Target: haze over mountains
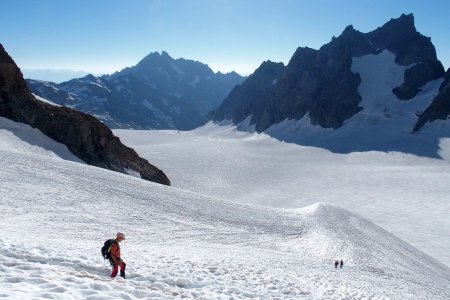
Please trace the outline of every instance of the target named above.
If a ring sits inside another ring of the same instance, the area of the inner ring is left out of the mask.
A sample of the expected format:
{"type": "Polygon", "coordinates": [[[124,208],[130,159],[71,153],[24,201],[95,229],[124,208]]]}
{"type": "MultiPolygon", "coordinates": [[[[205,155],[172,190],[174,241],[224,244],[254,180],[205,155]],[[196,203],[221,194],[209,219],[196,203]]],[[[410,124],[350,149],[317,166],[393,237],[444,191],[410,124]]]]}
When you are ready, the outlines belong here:
{"type": "Polygon", "coordinates": [[[145,57],[135,66],[124,69],[111,75],[97,76],[89,75],[58,84],[50,82],[34,80],[27,80],[29,86],[34,93],[55,103],[66,106],[91,114],[111,128],[156,129],[173,129],[188,130],[199,126],[205,119],[208,112],[217,107],[235,85],[240,83],[245,79],[234,72],[226,74],[215,73],[206,65],[196,61],[181,59],[173,59],[164,51],[160,53],[154,52],[145,57]]]}
{"type": "Polygon", "coordinates": [[[76,71],[68,69],[25,69],[21,68],[24,78],[31,78],[58,83],[64,82],[76,78],[83,77],[89,75],[89,73],[84,71],[76,71]]]}

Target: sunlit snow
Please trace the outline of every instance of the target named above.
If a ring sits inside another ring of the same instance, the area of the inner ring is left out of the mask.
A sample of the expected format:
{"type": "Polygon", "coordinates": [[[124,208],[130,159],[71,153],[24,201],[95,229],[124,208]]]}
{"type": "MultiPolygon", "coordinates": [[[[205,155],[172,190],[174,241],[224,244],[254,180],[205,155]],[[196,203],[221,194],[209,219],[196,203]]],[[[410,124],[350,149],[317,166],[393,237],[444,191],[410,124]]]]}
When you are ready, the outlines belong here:
{"type": "MultiPolygon", "coordinates": [[[[61,155],[41,155],[28,150],[27,140],[33,133],[16,136],[11,124],[1,122],[3,145],[0,149],[1,234],[0,239],[0,296],[15,299],[169,299],[176,298],[199,299],[446,299],[450,296],[450,272],[448,268],[370,222],[342,209],[299,192],[295,197],[302,199],[311,198],[311,207],[284,209],[238,204],[232,193],[224,200],[178,188],[159,185],[130,176],[62,159],[61,155]],[[109,279],[110,266],[100,255],[100,245],[118,231],[126,233],[126,240],[122,242],[122,257],[127,263],[127,279],[109,279]],[[334,259],[344,259],[344,268],[334,269],[334,259]]],[[[166,151],[173,147],[179,151],[190,153],[192,145],[196,143],[198,154],[186,162],[178,158],[179,168],[174,168],[175,162],[169,164],[170,155],[159,153],[159,163],[167,166],[176,183],[187,166],[193,167],[202,153],[206,161],[214,156],[218,163],[209,165],[209,171],[200,164],[191,174],[193,186],[198,183],[198,169],[215,179],[219,168],[223,174],[223,186],[229,188],[229,178],[237,175],[229,168],[224,168],[225,162],[243,165],[239,170],[255,170],[246,158],[251,152],[228,151],[233,148],[244,150],[248,147],[271,146],[259,148],[268,155],[279,146],[288,157],[299,147],[281,143],[263,136],[242,134],[227,127],[228,134],[205,128],[190,133],[191,142],[176,131],[154,132],[155,144],[147,148],[149,132],[120,131],[121,137],[140,144],[139,151],[147,150],[166,151]],[[206,148],[217,142],[219,147],[206,148]],[[201,144],[210,139],[210,144],[201,144]]],[[[260,160],[259,164],[273,169],[273,173],[256,173],[238,178],[250,185],[263,178],[275,188],[274,180],[281,174],[277,169],[282,163],[282,157],[274,157],[275,161],[260,160]]],[[[44,135],[41,142],[33,142],[46,154],[48,142],[44,135]]],[[[308,148],[301,148],[311,155],[309,161],[317,158],[314,153],[327,151],[308,148]]],[[[249,199],[254,199],[253,191],[249,190],[249,199]]],[[[304,174],[315,174],[306,168],[304,174]]],[[[33,129],[20,125],[22,130],[33,129]]],[[[278,196],[281,202],[285,193],[278,196]]]]}
{"type": "MultiPolygon", "coordinates": [[[[240,132],[233,125],[219,126],[210,123],[205,126],[189,132],[167,131],[141,131],[119,130],[114,131],[125,144],[132,147],[142,156],[154,163],[168,174],[173,186],[236,202],[282,208],[296,208],[322,202],[343,207],[374,222],[428,254],[450,265],[450,219],[448,215],[450,208],[450,168],[449,161],[423,157],[397,152],[356,152],[348,154],[336,154],[324,149],[280,142],[264,134],[240,132]]],[[[443,139],[441,145],[450,144],[447,139],[443,139]]]]}

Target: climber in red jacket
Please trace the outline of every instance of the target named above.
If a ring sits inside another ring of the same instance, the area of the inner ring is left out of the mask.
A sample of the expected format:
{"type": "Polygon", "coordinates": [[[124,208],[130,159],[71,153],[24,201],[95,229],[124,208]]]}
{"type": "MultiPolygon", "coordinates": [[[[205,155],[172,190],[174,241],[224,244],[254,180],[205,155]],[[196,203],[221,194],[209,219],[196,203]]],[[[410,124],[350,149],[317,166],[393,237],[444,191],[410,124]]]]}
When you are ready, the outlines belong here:
{"type": "Polygon", "coordinates": [[[119,243],[126,238],[123,233],[119,232],[118,232],[115,240],[116,242],[111,243],[110,258],[110,262],[113,267],[111,275],[112,278],[116,277],[119,268],[120,266],[120,276],[124,278],[125,278],[125,271],[126,265],[125,263],[122,259],[120,255],[120,247],[119,243]]]}

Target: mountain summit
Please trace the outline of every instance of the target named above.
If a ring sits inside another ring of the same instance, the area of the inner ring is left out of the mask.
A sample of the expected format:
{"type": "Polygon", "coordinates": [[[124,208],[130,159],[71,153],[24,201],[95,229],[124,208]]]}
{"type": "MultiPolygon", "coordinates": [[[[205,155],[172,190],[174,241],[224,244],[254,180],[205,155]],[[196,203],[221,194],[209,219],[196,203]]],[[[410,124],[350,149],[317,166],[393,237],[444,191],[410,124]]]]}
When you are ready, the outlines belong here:
{"type": "Polygon", "coordinates": [[[197,61],[182,59],[174,59],[165,51],[151,53],[145,57],[135,66],[126,68],[111,75],[97,77],[90,75],[58,84],[34,80],[28,80],[28,85],[35,94],[58,104],[70,107],[93,115],[111,128],[156,129],[178,129],[185,130],[195,128],[204,120],[208,112],[217,107],[235,85],[240,83],[245,79],[235,72],[226,74],[215,73],[206,65],[197,61]]]}
{"type": "MultiPolygon", "coordinates": [[[[285,68],[271,63],[273,68],[279,68],[278,73],[269,74],[265,63],[241,85],[236,87],[218,108],[210,113],[208,117],[212,121],[232,120],[236,125],[248,118],[249,123],[258,132],[264,131],[277,137],[306,144],[324,146],[333,150],[344,151],[373,149],[373,141],[359,143],[352,142],[343,149],[336,149],[335,144],[338,135],[352,127],[364,136],[383,129],[391,134],[391,126],[399,128],[403,132],[417,132],[425,123],[448,118],[449,113],[438,113],[436,107],[449,106],[445,96],[436,97],[434,105],[435,109],[427,109],[439,92],[439,87],[443,82],[445,71],[441,63],[437,58],[435,49],[430,39],[419,33],[414,26],[414,16],[404,14],[397,19],[392,19],[382,26],[369,33],[362,33],[350,26],[346,28],[339,37],[333,37],[331,41],[317,50],[305,47],[298,48],[285,68]],[[286,128],[288,120],[302,123],[290,126],[289,133],[290,137],[286,139],[286,128]],[[263,76],[267,80],[260,80],[263,76]]],[[[355,138],[355,130],[346,134],[355,138]]],[[[445,93],[446,89],[441,86],[441,93],[445,93]]]]}

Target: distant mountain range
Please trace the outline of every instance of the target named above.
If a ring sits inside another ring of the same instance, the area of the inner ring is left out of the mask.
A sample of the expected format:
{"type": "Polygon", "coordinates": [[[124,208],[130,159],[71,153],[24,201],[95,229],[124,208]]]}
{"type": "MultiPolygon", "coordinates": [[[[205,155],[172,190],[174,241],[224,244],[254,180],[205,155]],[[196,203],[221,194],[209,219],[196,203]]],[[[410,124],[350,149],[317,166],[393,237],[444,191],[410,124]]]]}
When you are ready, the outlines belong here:
{"type": "Polygon", "coordinates": [[[287,66],[277,63],[266,61],[240,85],[235,87],[219,107],[208,115],[208,119],[217,122],[226,120],[258,132],[265,132],[277,138],[302,144],[324,147],[339,152],[367,150],[399,150],[400,145],[396,141],[411,137],[411,133],[418,135],[423,133],[422,129],[430,123],[434,126],[434,137],[441,135],[450,135],[450,129],[436,120],[446,120],[450,114],[450,70],[446,72],[438,59],[431,39],[420,34],[414,26],[414,16],[404,14],[397,19],[393,19],[370,33],[361,33],[349,25],[339,37],[333,37],[331,41],[317,50],[305,47],[297,49],[287,66]]]}
{"type": "Polygon", "coordinates": [[[11,120],[29,125],[33,128],[37,128],[41,132],[58,143],[65,145],[70,152],[87,164],[127,174],[151,181],[170,186],[170,181],[164,172],[139,156],[134,150],[122,144],[119,138],[113,135],[112,131],[106,126],[90,115],[69,108],[51,104],[46,101],[39,100],[30,92],[19,68],[0,43],[0,116],[11,120]]]}
{"type": "Polygon", "coordinates": [[[174,59],[165,52],[159,53],[155,52],[148,55],[135,66],[127,68],[113,74],[98,77],[90,75],[58,84],[50,82],[28,79],[27,84],[34,94],[49,100],[57,104],[73,108],[92,115],[111,128],[158,129],[176,129],[185,130],[192,129],[200,125],[205,119],[208,112],[216,108],[228,94],[235,85],[241,83],[245,78],[234,72],[226,74],[215,73],[205,64],[195,61],[183,59],[174,59]]]}

